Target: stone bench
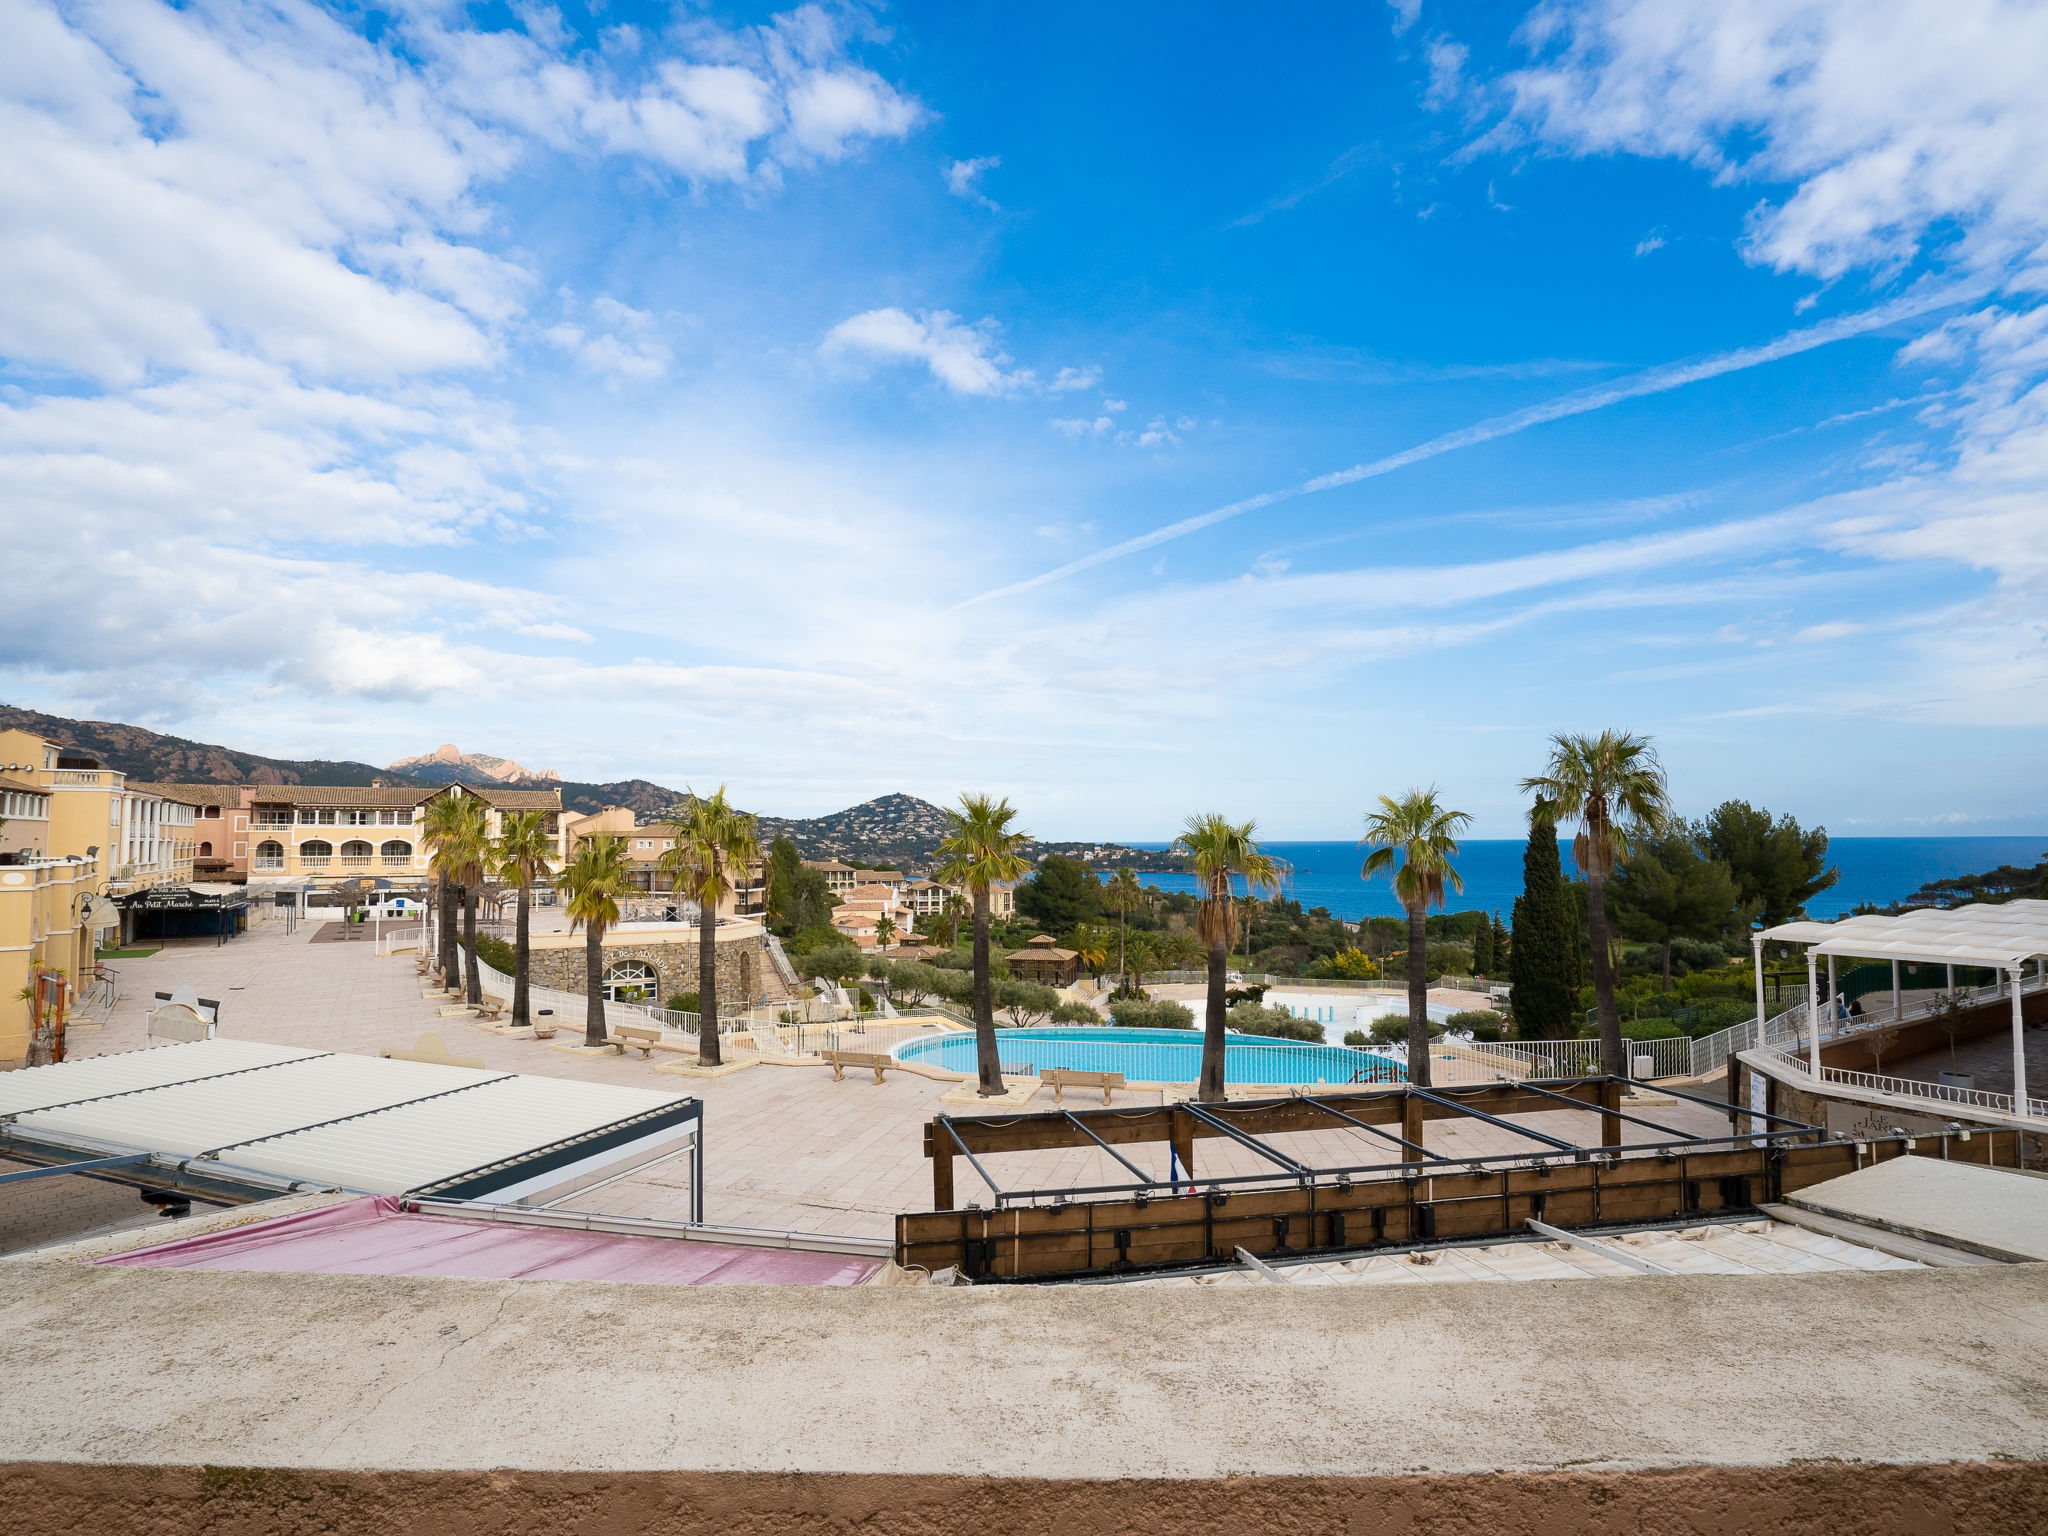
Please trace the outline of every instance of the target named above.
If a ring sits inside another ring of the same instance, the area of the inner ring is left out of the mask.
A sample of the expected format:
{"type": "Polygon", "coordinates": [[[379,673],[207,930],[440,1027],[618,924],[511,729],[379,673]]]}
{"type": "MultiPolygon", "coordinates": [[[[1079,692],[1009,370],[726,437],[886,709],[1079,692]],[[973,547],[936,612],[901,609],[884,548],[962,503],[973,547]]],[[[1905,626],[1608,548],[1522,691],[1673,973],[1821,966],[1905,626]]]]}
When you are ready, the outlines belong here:
{"type": "Polygon", "coordinates": [[[1040,1072],[1040,1080],[1055,1087],[1055,1104],[1061,1103],[1065,1085],[1080,1088],[1100,1088],[1103,1093],[1103,1104],[1109,1106],[1111,1089],[1126,1089],[1126,1081],[1123,1073],[1108,1071],[1093,1071],[1063,1068],[1054,1068],[1040,1072]]]}
{"type": "Polygon", "coordinates": [[[895,1057],[882,1053],[826,1050],[819,1053],[821,1061],[832,1066],[835,1081],[843,1080],[845,1068],[873,1069],[876,1084],[884,1082],[884,1071],[889,1068],[901,1068],[895,1057]]]}

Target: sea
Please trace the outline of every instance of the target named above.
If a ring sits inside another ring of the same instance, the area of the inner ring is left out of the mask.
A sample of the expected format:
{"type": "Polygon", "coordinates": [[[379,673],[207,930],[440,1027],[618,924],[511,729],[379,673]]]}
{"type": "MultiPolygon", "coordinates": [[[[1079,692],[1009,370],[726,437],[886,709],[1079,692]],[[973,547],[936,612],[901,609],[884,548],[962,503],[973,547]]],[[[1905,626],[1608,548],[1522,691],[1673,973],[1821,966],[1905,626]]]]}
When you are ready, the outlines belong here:
{"type": "MultiPolygon", "coordinates": [[[[2048,855],[2048,835],[2036,837],[1831,837],[1827,859],[1841,872],[1839,881],[1807,902],[1810,918],[1832,919],[1867,901],[1880,906],[1905,898],[1928,881],[1989,870],[2007,864],[2030,867],[2048,855]]],[[[1262,845],[1289,866],[1282,893],[1310,909],[1320,906],[1345,920],[1402,914],[1386,879],[1362,880],[1360,870],[1365,854],[1354,842],[1273,842],[1262,845]]],[[[1444,910],[1496,910],[1506,922],[1522,884],[1523,839],[1465,841],[1454,864],[1464,880],[1464,891],[1448,895],[1444,910]]],[[[1171,891],[1194,891],[1194,879],[1179,870],[1139,871],[1140,882],[1171,891]]],[[[1163,851],[1168,844],[1138,841],[1123,846],[1163,851]]],[[[1568,843],[1560,848],[1566,874],[1574,874],[1568,843]]]]}

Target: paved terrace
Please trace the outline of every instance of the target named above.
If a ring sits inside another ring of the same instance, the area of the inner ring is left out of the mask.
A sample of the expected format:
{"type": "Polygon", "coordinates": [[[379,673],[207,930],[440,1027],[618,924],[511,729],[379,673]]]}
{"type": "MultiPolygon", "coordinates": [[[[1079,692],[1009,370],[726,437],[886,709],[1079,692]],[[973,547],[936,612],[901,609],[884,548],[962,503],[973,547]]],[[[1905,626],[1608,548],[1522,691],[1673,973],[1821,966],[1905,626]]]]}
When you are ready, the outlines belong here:
{"type": "MultiPolygon", "coordinates": [[[[887,1237],[899,1212],[931,1209],[931,1170],[922,1152],[922,1127],[936,1114],[976,1115],[977,1107],[939,1103],[953,1084],[895,1071],[878,1087],[869,1075],[852,1072],[837,1083],[825,1067],[762,1065],[711,1080],[660,1074],[637,1055],[574,1055],[541,1042],[495,1035],[461,1018],[440,1019],[437,1001],[423,1000],[413,955],[377,956],[370,942],[312,942],[320,924],[304,923],[288,938],[279,922],[263,922],[224,946],[205,939],[174,944],[147,959],[118,961],[123,995],[106,1027],[71,1034],[74,1056],[141,1048],[153,992],[184,984],[222,1002],[221,1035],[373,1056],[381,1046],[410,1047],[422,1032],[439,1032],[456,1055],[479,1057],[494,1069],[696,1094],[706,1103],[706,1218],[724,1224],[887,1237]]],[[[1123,1182],[1130,1176],[1097,1150],[1004,1155],[991,1166],[1010,1188],[1038,1188],[1123,1182]]],[[[616,1214],[687,1219],[688,1186],[679,1164],[611,1186],[589,1197],[588,1207],[616,1214]]],[[[1273,1137],[1277,1149],[1324,1166],[1385,1161],[1387,1146],[1360,1132],[1273,1137]]],[[[1536,1144],[1484,1124],[1432,1121],[1425,1128],[1425,1145],[1449,1157],[1533,1151],[1536,1144]]],[[[1600,1123],[1593,1113],[1564,1110],[1520,1117],[1534,1129],[1584,1144],[1598,1144],[1600,1123]]],[[[1642,1112],[1691,1134],[1726,1135],[1726,1116],[1702,1106],[1668,1102],[1642,1112]]],[[[1271,1171],[1254,1153],[1217,1139],[1202,1142],[1198,1172],[1246,1174],[1271,1171]]],[[[963,1163],[956,1168],[958,1198],[987,1200],[987,1192],[963,1163]]],[[[1157,1105],[1158,1092],[1116,1094],[1116,1104],[1157,1105]]],[[[565,1020],[556,1044],[581,1037],[581,1018],[565,1020]]],[[[1051,1091],[1044,1088],[1024,1112],[1052,1108],[1051,1091]]],[[[1068,1094],[1069,1104],[1100,1106],[1100,1096],[1068,1094]]]]}

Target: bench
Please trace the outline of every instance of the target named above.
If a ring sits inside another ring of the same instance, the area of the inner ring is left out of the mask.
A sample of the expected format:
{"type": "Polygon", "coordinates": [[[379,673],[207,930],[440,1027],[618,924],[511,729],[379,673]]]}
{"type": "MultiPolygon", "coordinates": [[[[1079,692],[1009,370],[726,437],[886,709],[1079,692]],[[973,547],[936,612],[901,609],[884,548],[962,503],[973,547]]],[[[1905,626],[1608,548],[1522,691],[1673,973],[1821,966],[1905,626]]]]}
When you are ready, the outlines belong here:
{"type": "Polygon", "coordinates": [[[1111,1104],[1110,1094],[1112,1089],[1125,1089],[1126,1081],[1123,1073],[1107,1071],[1091,1071],[1063,1068],[1053,1068],[1040,1073],[1041,1082],[1050,1082],[1055,1088],[1055,1104],[1061,1103],[1064,1086],[1074,1086],[1078,1088],[1102,1088],[1104,1106],[1111,1104]]]}
{"type": "Polygon", "coordinates": [[[487,998],[476,1005],[476,1016],[485,1022],[493,1022],[502,1016],[508,1005],[501,1001],[487,998]]]}
{"type": "Polygon", "coordinates": [[[901,1067],[894,1057],[882,1053],[824,1050],[819,1053],[821,1060],[833,1068],[834,1081],[843,1080],[845,1067],[870,1068],[874,1071],[874,1081],[878,1084],[884,1082],[884,1069],[901,1067]]]}
{"type": "Polygon", "coordinates": [[[608,1026],[608,1043],[613,1045],[617,1054],[623,1055],[629,1047],[639,1049],[644,1060],[651,1059],[651,1052],[662,1041],[663,1033],[659,1027],[618,1024],[608,1026]]]}
{"type": "Polygon", "coordinates": [[[432,1033],[419,1036],[412,1049],[380,1048],[379,1058],[393,1060],[485,1070],[486,1064],[482,1059],[453,1056],[440,1035],[432,1033]]]}

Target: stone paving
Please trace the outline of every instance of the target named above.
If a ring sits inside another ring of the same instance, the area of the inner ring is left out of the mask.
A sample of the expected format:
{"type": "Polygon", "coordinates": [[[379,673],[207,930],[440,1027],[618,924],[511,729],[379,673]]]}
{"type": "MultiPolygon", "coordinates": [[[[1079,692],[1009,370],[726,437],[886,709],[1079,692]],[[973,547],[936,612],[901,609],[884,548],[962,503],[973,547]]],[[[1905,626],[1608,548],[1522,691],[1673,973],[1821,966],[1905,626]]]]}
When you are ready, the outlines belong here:
{"type": "MultiPolygon", "coordinates": [[[[931,1182],[921,1134],[927,1121],[951,1108],[938,1100],[954,1083],[893,1071],[881,1086],[861,1072],[835,1083],[827,1067],[762,1064],[712,1080],[657,1073],[637,1055],[579,1055],[482,1030],[463,1018],[440,1019],[409,954],[379,957],[370,943],[313,943],[311,922],[289,937],[274,919],[221,946],[211,940],[173,941],[151,958],[118,961],[122,996],[105,1027],[76,1029],[69,1040],[73,1057],[140,1048],[153,992],[184,984],[221,1001],[220,1035],[369,1055],[386,1046],[410,1048],[421,1033],[440,1033],[455,1054],[480,1058],[495,1070],[612,1083],[699,1096],[706,1105],[706,1219],[725,1224],[888,1237],[897,1213],[930,1208],[931,1182]]],[[[1004,1155],[990,1165],[1009,1188],[1044,1188],[1122,1182],[1129,1176],[1097,1150],[1004,1155]]],[[[680,1161],[595,1192],[587,1205],[610,1213],[683,1219],[688,1213],[687,1173],[680,1161]]],[[[1360,1131],[1277,1137],[1278,1150],[1325,1167],[1382,1162],[1391,1146],[1360,1131]]],[[[1532,1144],[1501,1127],[1439,1121],[1425,1127],[1425,1145],[1446,1156],[1466,1157],[1530,1150],[1532,1144]]],[[[1695,1135],[1726,1135],[1726,1118],[1717,1111],[1680,1102],[1647,1109],[1646,1116],[1695,1135]]],[[[1564,1110],[1522,1117],[1531,1128],[1584,1144],[1599,1140],[1595,1114],[1564,1110]]],[[[1255,1173],[1267,1168],[1251,1150],[1208,1139],[1199,1147],[1201,1173],[1255,1173]]],[[[963,1160],[955,1165],[959,1199],[989,1198],[963,1160]]],[[[1116,1105],[1157,1105],[1159,1093],[1117,1093],[1116,1105]]],[[[1144,1148],[1135,1160],[1164,1174],[1164,1148],[1144,1148]]],[[[580,1019],[564,1021],[563,1039],[580,1034],[580,1019]]],[[[1052,1107],[1043,1090],[1031,1110],[1052,1107]]]]}

